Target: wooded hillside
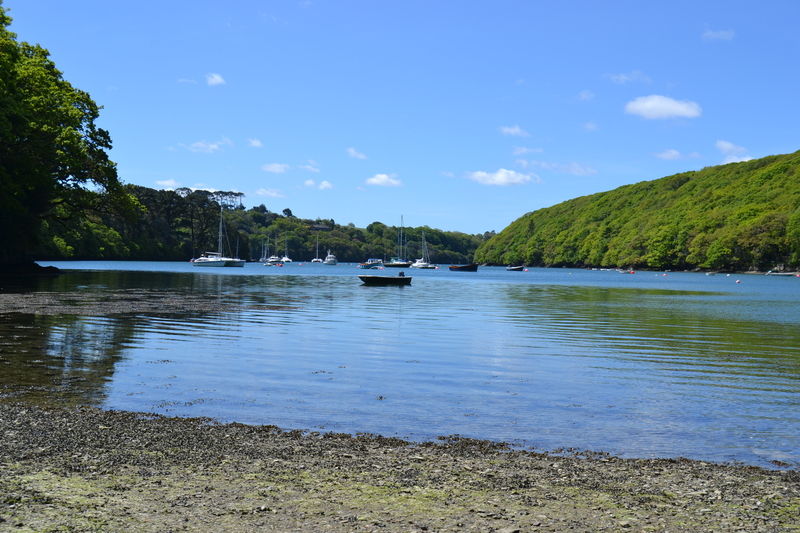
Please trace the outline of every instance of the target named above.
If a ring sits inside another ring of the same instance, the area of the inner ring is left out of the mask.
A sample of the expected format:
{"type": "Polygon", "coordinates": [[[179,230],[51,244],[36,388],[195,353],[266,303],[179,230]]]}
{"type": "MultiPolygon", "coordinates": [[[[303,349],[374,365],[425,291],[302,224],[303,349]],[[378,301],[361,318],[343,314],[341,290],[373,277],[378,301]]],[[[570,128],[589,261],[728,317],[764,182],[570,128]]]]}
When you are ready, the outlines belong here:
{"type": "Polygon", "coordinates": [[[712,167],[621,187],[614,190],[578,198],[525,214],[478,248],[475,258],[478,262],[493,264],[521,264],[546,266],[605,267],[624,267],[666,269],[762,270],[786,268],[796,269],[800,264],[800,151],[795,153],[712,167]]]}
{"type": "MultiPolygon", "coordinates": [[[[36,259],[95,259],[188,261],[206,251],[216,251],[218,246],[218,229],[221,209],[224,217],[224,253],[258,261],[268,244],[270,254],[281,256],[286,253],[295,260],[307,261],[315,256],[318,241],[321,258],[330,249],[342,262],[359,262],[371,257],[388,258],[396,254],[399,227],[374,222],[363,228],[357,228],[353,224],[341,225],[330,219],[304,219],[294,216],[289,208],[277,213],[262,205],[248,209],[240,206],[241,193],[180,189],[176,191],[152,189],[134,185],[125,185],[125,192],[141,206],[137,213],[122,216],[114,210],[87,210],[79,217],[57,218],[44,222],[37,240],[40,244],[35,253],[36,259]]],[[[469,261],[477,248],[488,236],[445,231],[424,226],[403,228],[409,258],[421,257],[422,232],[425,237],[432,261],[439,263],[463,263],[469,261]]],[[[93,205],[104,205],[103,198],[99,194],[93,205]]]]}

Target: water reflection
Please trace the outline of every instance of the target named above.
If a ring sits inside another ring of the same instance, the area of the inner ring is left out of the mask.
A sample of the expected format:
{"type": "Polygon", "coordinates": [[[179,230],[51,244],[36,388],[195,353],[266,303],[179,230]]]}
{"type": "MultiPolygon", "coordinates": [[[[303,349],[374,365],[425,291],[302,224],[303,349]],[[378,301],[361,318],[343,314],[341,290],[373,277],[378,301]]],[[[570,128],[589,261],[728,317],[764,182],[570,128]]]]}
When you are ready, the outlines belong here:
{"type": "Polygon", "coordinates": [[[350,432],[364,431],[424,439],[455,433],[551,449],[566,447],[601,450],[632,456],[685,456],[766,464],[773,459],[800,464],[800,335],[796,293],[774,290],[773,281],[759,281],[736,293],[691,275],[665,289],[663,280],[635,280],[636,286],[619,286],[619,278],[580,284],[574,279],[584,273],[536,272],[526,278],[496,270],[470,277],[437,273],[419,274],[409,288],[360,286],[351,270],[335,269],[312,275],[214,275],[179,272],[76,271],[26,287],[4,287],[0,295],[0,386],[5,397],[41,402],[87,403],[112,408],[350,432]]]}

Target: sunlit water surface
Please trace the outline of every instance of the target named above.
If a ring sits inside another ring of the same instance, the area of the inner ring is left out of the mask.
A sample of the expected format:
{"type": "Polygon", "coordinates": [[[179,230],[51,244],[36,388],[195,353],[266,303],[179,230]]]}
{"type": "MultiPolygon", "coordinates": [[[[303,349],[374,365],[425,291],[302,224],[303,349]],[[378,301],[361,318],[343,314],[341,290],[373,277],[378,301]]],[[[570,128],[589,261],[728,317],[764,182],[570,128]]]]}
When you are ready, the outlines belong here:
{"type": "Polygon", "coordinates": [[[181,311],[93,313],[92,309],[56,315],[0,313],[0,394],[15,401],[81,403],[110,408],[324,431],[377,433],[422,441],[450,434],[503,441],[540,450],[573,449],[604,451],[627,457],[686,457],[718,461],[740,461],[769,467],[800,464],[800,278],[747,275],[639,272],[635,274],[563,269],[531,269],[521,273],[483,266],[477,273],[405,270],[414,279],[410,287],[363,287],[353,265],[290,264],[282,268],[250,264],[241,269],[200,269],[187,263],[65,262],[52,264],[69,270],[61,276],[18,290],[21,300],[44,291],[59,295],[94,293],[100,298],[123,290],[142,289],[176,302],[191,296],[212,303],[200,312],[181,311]]]}

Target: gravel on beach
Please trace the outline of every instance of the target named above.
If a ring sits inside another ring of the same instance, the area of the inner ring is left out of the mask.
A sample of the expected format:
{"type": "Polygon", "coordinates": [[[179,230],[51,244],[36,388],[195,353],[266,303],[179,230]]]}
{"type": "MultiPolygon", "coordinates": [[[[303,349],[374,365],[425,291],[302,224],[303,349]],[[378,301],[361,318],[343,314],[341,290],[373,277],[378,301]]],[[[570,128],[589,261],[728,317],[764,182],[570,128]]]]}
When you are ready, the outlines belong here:
{"type": "Polygon", "coordinates": [[[276,427],[218,423],[205,419],[184,419],[84,407],[64,409],[42,408],[7,401],[0,404],[0,531],[123,531],[127,532],[206,531],[360,531],[397,532],[478,531],[485,532],[574,531],[800,531],[800,472],[676,459],[623,459],[601,454],[558,455],[512,450],[502,444],[451,437],[428,443],[411,443],[381,436],[329,434],[282,430],[276,427]]]}

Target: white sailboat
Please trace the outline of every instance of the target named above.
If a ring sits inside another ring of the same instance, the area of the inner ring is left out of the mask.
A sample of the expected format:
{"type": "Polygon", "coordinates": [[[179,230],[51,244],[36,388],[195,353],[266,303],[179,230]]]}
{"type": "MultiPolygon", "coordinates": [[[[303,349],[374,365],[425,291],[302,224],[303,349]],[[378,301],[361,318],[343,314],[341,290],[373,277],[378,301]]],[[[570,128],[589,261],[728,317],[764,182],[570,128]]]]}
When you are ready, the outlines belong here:
{"type": "Polygon", "coordinates": [[[422,232],[422,236],[421,240],[422,244],[422,258],[417,259],[415,262],[410,265],[411,268],[428,269],[436,269],[437,267],[431,264],[424,232],[422,232]]]}
{"type": "Polygon", "coordinates": [[[313,263],[322,263],[323,261],[319,256],[319,237],[317,234],[316,243],[316,248],[315,257],[310,261],[313,263]]]}
{"type": "Polygon", "coordinates": [[[397,255],[391,258],[388,262],[384,263],[384,267],[405,268],[410,267],[413,263],[406,259],[404,235],[403,218],[401,214],[401,225],[398,232],[397,243],[397,255]]]}
{"type": "Polygon", "coordinates": [[[286,237],[285,242],[285,251],[284,255],[281,259],[281,262],[286,263],[293,262],[293,261],[288,255],[288,237],[286,237]]]}
{"type": "MultiPolygon", "coordinates": [[[[268,257],[264,263],[264,266],[274,266],[278,265],[278,266],[282,265],[280,257],[276,255],[272,255],[268,257]]],[[[278,239],[277,234],[276,236],[276,242],[275,244],[277,249],[278,239]]]]}
{"type": "Polygon", "coordinates": [[[204,252],[200,257],[193,260],[192,262],[194,266],[215,267],[243,267],[246,261],[238,258],[225,257],[223,254],[223,213],[222,206],[220,206],[220,217],[218,233],[218,251],[214,252],[204,252]]]}

